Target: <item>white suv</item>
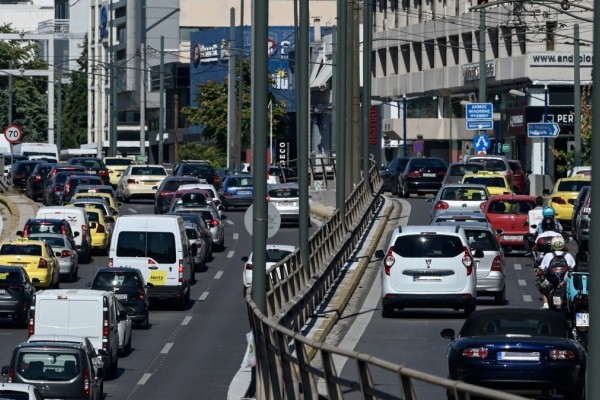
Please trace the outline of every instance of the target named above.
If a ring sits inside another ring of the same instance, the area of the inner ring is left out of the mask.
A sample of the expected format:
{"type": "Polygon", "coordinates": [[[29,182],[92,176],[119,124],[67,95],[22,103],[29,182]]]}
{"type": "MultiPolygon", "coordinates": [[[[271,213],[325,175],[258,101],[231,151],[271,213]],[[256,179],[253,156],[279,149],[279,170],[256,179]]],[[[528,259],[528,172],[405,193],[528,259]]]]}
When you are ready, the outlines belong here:
{"type": "MultiPolygon", "coordinates": [[[[452,308],[456,310],[463,309],[466,316],[476,309],[476,264],[463,228],[452,226],[407,226],[398,228],[393,232],[386,255],[379,252],[383,259],[381,271],[382,293],[382,316],[385,318],[393,316],[394,309],[415,308],[452,308]]],[[[477,251],[475,256],[483,256],[482,251],[477,251]]]]}

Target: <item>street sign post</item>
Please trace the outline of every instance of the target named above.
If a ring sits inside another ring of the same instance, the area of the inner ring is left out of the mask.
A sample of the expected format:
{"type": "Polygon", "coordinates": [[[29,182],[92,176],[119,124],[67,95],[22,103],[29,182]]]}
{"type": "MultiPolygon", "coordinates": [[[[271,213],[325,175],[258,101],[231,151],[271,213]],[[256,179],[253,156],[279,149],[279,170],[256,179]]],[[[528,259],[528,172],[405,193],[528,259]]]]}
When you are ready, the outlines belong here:
{"type": "Polygon", "coordinates": [[[466,129],[469,130],[486,130],[493,129],[493,121],[491,120],[467,120],[466,123],[466,129]]]}
{"type": "Polygon", "coordinates": [[[549,122],[542,122],[538,123],[527,123],[527,131],[528,137],[533,138],[542,138],[557,137],[560,132],[560,127],[557,123],[549,122]]]}
{"type": "Polygon", "coordinates": [[[466,106],[466,115],[468,120],[493,120],[493,107],[492,103],[468,103],[466,106]]]}

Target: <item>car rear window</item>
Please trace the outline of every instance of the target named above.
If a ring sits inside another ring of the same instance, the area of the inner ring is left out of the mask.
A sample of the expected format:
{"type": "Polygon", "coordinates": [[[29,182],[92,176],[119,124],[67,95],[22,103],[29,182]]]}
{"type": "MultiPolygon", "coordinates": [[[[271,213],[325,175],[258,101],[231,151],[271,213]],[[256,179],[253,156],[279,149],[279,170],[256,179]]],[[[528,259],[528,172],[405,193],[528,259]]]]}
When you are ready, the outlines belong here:
{"type": "Polygon", "coordinates": [[[535,208],[535,202],[524,200],[504,200],[502,201],[492,201],[489,206],[488,212],[495,214],[508,214],[527,215],[529,211],[535,208]]]}
{"type": "Polygon", "coordinates": [[[485,186],[492,187],[506,187],[505,180],[501,177],[465,177],[463,183],[468,183],[481,184],[485,186]]]}
{"type": "Polygon", "coordinates": [[[112,272],[101,272],[96,275],[91,286],[92,289],[99,290],[105,290],[112,291],[114,287],[127,288],[137,288],[142,286],[138,276],[132,273],[112,272]]]}
{"type": "Polygon", "coordinates": [[[94,212],[88,212],[90,211],[86,212],[86,213],[90,222],[100,222],[100,218],[98,213],[94,212]]]}
{"type": "Polygon", "coordinates": [[[243,178],[230,178],[228,182],[228,186],[231,187],[252,187],[253,185],[253,178],[251,177],[245,177],[243,178]]]}
{"type": "Polygon", "coordinates": [[[413,170],[424,169],[428,169],[447,170],[447,166],[442,159],[419,159],[411,162],[410,165],[410,169],[413,170]]]}
{"type": "Polygon", "coordinates": [[[290,254],[292,253],[291,251],[279,249],[267,249],[266,252],[266,262],[275,263],[276,263],[282,260],[290,254]]]}
{"type": "Polygon", "coordinates": [[[119,234],[116,252],[118,257],[145,257],[150,258],[159,263],[175,263],[176,259],[176,254],[175,237],[173,233],[169,232],[158,232],[124,231],[119,234]]]}
{"type": "Polygon", "coordinates": [[[272,198],[298,198],[299,196],[299,190],[296,188],[290,188],[286,187],[284,188],[280,188],[272,189],[268,191],[268,196],[272,198]]]}
{"type": "Polygon", "coordinates": [[[191,165],[183,165],[181,168],[181,174],[184,175],[195,175],[214,174],[214,170],[211,165],[198,164],[195,164],[191,165]]]}
{"type": "MultiPolygon", "coordinates": [[[[24,281],[20,273],[15,271],[11,271],[13,272],[0,272],[0,284],[19,284],[24,282],[24,281]]],[[[1,395],[0,399],[2,399],[1,395]]]]}
{"type": "Polygon", "coordinates": [[[582,187],[590,185],[590,181],[584,180],[580,181],[561,181],[558,185],[557,191],[564,192],[576,192],[580,191],[582,187]]]}
{"type": "Polygon", "coordinates": [[[29,222],[28,234],[45,233],[61,233],[61,223],[45,222],[29,222]]]}
{"type": "Polygon", "coordinates": [[[4,244],[0,249],[0,255],[21,255],[38,256],[42,256],[42,249],[40,245],[26,245],[4,244]]]}
{"type": "Polygon", "coordinates": [[[89,169],[93,169],[104,168],[105,166],[102,160],[96,159],[73,159],[68,163],[71,165],[80,165],[85,167],[89,169]]]}
{"type": "Polygon", "coordinates": [[[28,380],[61,381],[69,381],[77,376],[81,368],[79,355],[75,353],[71,353],[55,351],[37,351],[35,352],[19,352],[16,362],[17,362],[16,369],[21,376],[28,380]]]}
{"type": "Polygon", "coordinates": [[[131,167],[131,175],[163,175],[161,176],[167,175],[166,171],[164,168],[158,167],[131,167]]]}
{"type": "Polygon", "coordinates": [[[460,336],[505,335],[548,336],[564,338],[569,337],[568,328],[563,318],[557,318],[550,316],[547,312],[536,315],[534,314],[527,315],[523,313],[511,315],[500,315],[492,313],[483,313],[469,319],[465,324],[460,332],[460,336]]]}
{"type": "Polygon", "coordinates": [[[451,201],[455,200],[464,201],[478,201],[487,200],[487,194],[484,189],[472,188],[466,188],[450,187],[448,188],[444,188],[440,198],[443,200],[451,201]]]}
{"type": "Polygon", "coordinates": [[[409,235],[399,236],[396,240],[393,247],[395,253],[404,258],[421,258],[425,257],[432,258],[446,258],[455,257],[464,252],[464,247],[460,237],[451,235],[435,234],[419,234],[417,235],[409,235]]]}
{"type": "Polygon", "coordinates": [[[449,172],[448,174],[454,176],[463,176],[466,174],[471,173],[475,173],[484,169],[483,165],[477,164],[455,164],[450,167],[449,172]]]}
{"type": "Polygon", "coordinates": [[[523,173],[524,171],[521,164],[517,162],[510,162],[509,160],[509,164],[511,168],[514,173],[523,173]]]}
{"type": "Polygon", "coordinates": [[[110,166],[127,166],[132,164],[133,160],[131,159],[123,158],[121,159],[106,159],[105,161],[105,165],[110,166]]]}
{"type": "Polygon", "coordinates": [[[507,165],[503,160],[495,159],[485,159],[476,161],[483,163],[485,167],[486,170],[498,172],[501,171],[507,171],[507,165]]]}
{"type": "Polygon", "coordinates": [[[469,246],[473,249],[479,249],[483,251],[499,251],[499,245],[493,234],[490,231],[478,229],[465,229],[465,233],[469,242],[469,246]]]}
{"type": "Polygon", "coordinates": [[[177,180],[169,180],[165,182],[161,190],[163,191],[174,192],[183,184],[185,183],[185,182],[177,180]]]}

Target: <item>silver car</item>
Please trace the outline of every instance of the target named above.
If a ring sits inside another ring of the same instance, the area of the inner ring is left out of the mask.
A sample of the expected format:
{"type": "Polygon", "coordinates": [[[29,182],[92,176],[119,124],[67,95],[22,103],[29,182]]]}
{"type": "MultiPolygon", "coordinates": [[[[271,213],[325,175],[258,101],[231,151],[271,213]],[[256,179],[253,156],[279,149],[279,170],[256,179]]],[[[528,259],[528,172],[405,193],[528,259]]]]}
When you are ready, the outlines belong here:
{"type": "Polygon", "coordinates": [[[483,212],[483,208],[490,195],[485,185],[477,184],[448,184],[441,187],[434,199],[428,199],[427,202],[431,204],[431,220],[435,219],[436,215],[442,212],[483,212]]]}
{"type": "Polygon", "coordinates": [[[199,213],[209,229],[211,233],[213,245],[214,249],[222,250],[225,248],[224,241],[224,225],[216,209],[212,203],[204,205],[196,205],[192,206],[183,204],[176,207],[172,212],[173,214],[186,213],[199,213]]]}
{"type": "Polygon", "coordinates": [[[448,223],[448,222],[456,224],[461,223],[467,223],[478,222],[489,223],[490,221],[484,213],[480,212],[439,212],[432,220],[430,225],[440,225],[443,223],[448,223]]]}
{"type": "Polygon", "coordinates": [[[280,215],[282,223],[289,222],[296,224],[299,224],[299,188],[297,183],[286,183],[282,184],[268,184],[267,191],[268,201],[276,207],[280,215]]]}
{"type": "Polygon", "coordinates": [[[41,240],[49,244],[54,252],[59,263],[59,269],[61,277],[65,277],[72,282],[77,280],[79,267],[78,260],[78,254],[73,239],[65,235],[54,233],[41,233],[39,234],[32,234],[28,237],[32,240],[41,240]]]}
{"type": "Polygon", "coordinates": [[[195,271],[203,271],[206,269],[207,251],[208,247],[203,238],[196,224],[190,222],[186,222],[185,225],[186,233],[189,241],[191,245],[196,247],[196,251],[194,255],[194,259],[195,271]]]}

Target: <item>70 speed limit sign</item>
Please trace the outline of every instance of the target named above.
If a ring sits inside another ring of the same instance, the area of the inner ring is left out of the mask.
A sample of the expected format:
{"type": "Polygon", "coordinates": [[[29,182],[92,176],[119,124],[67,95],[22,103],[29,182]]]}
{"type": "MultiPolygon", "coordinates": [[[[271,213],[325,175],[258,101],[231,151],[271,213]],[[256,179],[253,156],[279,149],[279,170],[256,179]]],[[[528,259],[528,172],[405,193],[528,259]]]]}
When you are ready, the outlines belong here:
{"type": "Polygon", "coordinates": [[[4,130],[4,135],[7,141],[13,144],[21,142],[23,138],[23,132],[21,127],[15,124],[7,126],[4,130]]]}

